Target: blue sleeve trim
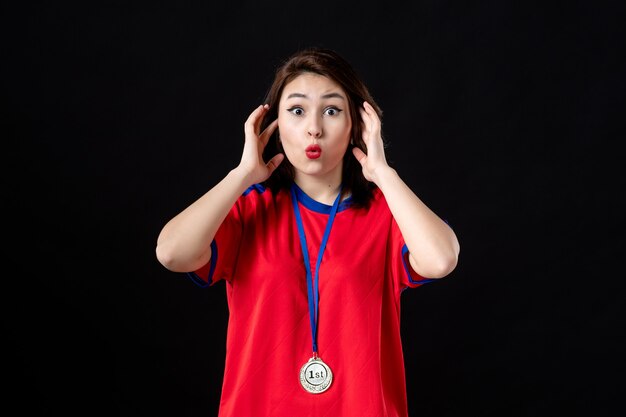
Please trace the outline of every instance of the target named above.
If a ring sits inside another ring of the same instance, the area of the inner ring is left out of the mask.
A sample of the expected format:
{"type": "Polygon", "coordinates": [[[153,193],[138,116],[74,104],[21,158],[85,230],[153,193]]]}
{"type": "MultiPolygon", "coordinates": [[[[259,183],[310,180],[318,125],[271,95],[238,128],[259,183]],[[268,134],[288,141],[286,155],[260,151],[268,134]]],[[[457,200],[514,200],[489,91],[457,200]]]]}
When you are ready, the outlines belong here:
{"type": "Polygon", "coordinates": [[[423,284],[431,282],[436,280],[437,279],[432,279],[424,278],[420,280],[414,280],[411,275],[409,268],[410,268],[406,260],[406,255],[408,252],[408,248],[405,243],[402,248],[402,259],[404,268],[408,278],[409,282],[413,284],[423,284]]]}
{"type": "Polygon", "coordinates": [[[245,196],[249,194],[251,192],[256,190],[257,192],[261,193],[265,192],[265,187],[261,184],[253,184],[253,185],[249,187],[244,191],[243,196],[245,196]]]}
{"type": "Polygon", "coordinates": [[[218,251],[217,250],[217,246],[214,239],[211,243],[211,254],[210,267],[208,277],[206,282],[194,272],[186,272],[187,275],[194,283],[203,288],[209,287],[212,283],[213,279],[213,275],[216,267],[218,251]]]}

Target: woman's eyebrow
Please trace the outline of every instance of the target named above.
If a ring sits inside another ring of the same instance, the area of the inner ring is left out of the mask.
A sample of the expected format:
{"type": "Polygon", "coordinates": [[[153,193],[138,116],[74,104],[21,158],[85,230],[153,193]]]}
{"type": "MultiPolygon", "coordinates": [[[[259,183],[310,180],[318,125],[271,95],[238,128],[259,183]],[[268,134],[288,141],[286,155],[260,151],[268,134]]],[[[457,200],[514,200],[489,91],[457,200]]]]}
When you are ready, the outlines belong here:
{"type": "MultiPolygon", "coordinates": [[[[345,98],[339,93],[329,93],[321,96],[321,98],[325,99],[330,98],[338,98],[343,100],[345,98]]],[[[292,93],[288,95],[287,99],[294,98],[303,98],[307,99],[310,98],[306,95],[301,93],[292,93]]]]}

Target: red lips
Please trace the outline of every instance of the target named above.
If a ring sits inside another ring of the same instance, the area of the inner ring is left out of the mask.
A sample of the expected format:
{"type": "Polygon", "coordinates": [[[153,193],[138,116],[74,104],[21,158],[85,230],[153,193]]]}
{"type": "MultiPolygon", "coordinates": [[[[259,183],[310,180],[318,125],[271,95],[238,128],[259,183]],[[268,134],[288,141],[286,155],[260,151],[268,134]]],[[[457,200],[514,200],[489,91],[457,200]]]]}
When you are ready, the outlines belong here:
{"type": "Polygon", "coordinates": [[[320,157],[322,152],[322,151],[319,145],[310,145],[305,149],[306,155],[309,159],[316,159],[320,157]]]}

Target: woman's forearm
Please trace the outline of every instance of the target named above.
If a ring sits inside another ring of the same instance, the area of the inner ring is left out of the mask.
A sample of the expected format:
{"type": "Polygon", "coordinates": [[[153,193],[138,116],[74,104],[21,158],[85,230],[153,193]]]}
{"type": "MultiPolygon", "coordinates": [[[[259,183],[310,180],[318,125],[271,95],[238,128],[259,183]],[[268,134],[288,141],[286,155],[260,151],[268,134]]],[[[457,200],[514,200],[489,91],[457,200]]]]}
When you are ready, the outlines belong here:
{"type": "Polygon", "coordinates": [[[460,247],[455,233],[449,226],[418,198],[416,194],[407,186],[394,169],[388,168],[377,174],[377,184],[383,193],[403,236],[410,254],[409,259],[412,268],[423,277],[432,278],[440,278],[449,274],[456,266],[460,247]]]}
{"type": "Polygon", "coordinates": [[[156,254],[158,261],[171,271],[180,272],[194,271],[207,263],[211,257],[210,245],[218,229],[239,196],[251,185],[244,174],[237,168],[228,173],[226,177],[198,199],[168,222],[161,231],[157,240],[156,254]]]}

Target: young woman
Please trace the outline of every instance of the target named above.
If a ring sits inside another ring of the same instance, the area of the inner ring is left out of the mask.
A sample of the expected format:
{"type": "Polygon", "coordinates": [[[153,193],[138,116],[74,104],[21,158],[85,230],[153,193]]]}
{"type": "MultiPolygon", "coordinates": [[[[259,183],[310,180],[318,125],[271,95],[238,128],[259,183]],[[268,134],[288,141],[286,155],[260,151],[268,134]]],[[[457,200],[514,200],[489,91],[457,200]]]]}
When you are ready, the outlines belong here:
{"type": "Polygon", "coordinates": [[[456,266],[460,247],[453,230],[421,201],[386,162],[381,125],[381,111],[352,66],[334,51],[313,47],[295,53],[279,67],[264,104],[253,110],[244,125],[245,142],[240,163],[225,178],[166,224],[158,237],[156,252],[158,260],[170,271],[185,272],[203,287],[225,280],[229,310],[226,363],[220,403],[220,416],[408,416],[403,356],[400,334],[400,292],[448,275],[456,266]]]}

